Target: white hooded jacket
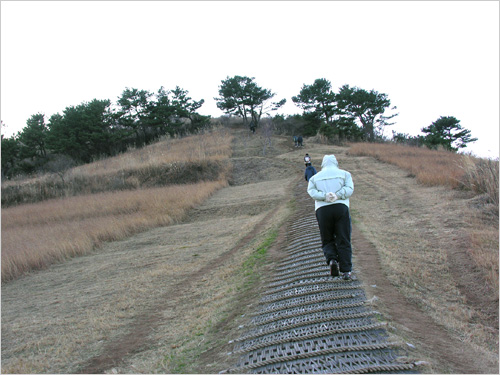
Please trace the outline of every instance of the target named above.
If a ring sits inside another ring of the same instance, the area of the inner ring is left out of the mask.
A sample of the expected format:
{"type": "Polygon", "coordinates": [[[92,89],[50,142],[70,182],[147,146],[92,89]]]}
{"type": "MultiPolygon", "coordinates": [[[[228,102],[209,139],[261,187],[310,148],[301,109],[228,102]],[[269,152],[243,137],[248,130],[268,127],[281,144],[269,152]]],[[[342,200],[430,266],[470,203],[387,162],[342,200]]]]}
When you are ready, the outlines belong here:
{"type": "Polygon", "coordinates": [[[354,190],[354,187],[351,174],[345,170],[339,169],[337,160],[334,155],[325,155],[322,162],[322,170],[310,178],[308,185],[307,192],[315,201],[315,210],[326,205],[343,203],[349,207],[349,198],[352,194],[354,190]],[[336,194],[338,198],[335,202],[329,203],[324,200],[328,192],[332,192],[336,194]]]}

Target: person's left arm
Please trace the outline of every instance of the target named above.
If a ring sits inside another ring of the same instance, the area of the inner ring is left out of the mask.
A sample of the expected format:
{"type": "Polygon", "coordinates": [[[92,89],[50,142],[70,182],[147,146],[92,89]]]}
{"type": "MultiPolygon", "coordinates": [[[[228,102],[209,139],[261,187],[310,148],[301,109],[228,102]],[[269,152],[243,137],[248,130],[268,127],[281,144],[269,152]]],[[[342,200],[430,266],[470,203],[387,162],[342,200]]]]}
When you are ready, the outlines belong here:
{"type": "Polygon", "coordinates": [[[309,181],[307,191],[310,196],[314,199],[320,201],[325,201],[326,196],[326,192],[317,189],[313,176],[309,181]]]}

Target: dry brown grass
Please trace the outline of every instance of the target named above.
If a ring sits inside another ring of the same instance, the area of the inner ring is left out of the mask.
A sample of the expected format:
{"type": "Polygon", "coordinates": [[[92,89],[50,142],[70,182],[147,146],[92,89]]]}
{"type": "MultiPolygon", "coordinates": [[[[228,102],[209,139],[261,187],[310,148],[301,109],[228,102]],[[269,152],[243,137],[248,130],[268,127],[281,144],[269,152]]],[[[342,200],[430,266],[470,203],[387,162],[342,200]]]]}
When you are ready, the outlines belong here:
{"type": "Polygon", "coordinates": [[[454,188],[459,187],[459,182],[463,176],[464,171],[458,167],[461,163],[462,159],[461,155],[446,151],[441,151],[391,144],[363,143],[357,143],[350,145],[349,154],[360,156],[371,156],[381,161],[396,165],[401,168],[407,171],[421,183],[427,186],[448,186],[454,188]]]}
{"type": "Polygon", "coordinates": [[[172,163],[179,163],[186,162],[190,163],[206,160],[221,160],[225,159],[231,155],[231,142],[227,142],[231,138],[225,129],[218,129],[220,130],[200,135],[193,135],[178,139],[174,138],[169,138],[165,140],[140,149],[133,149],[123,154],[117,156],[74,168],[71,173],[75,175],[102,175],[114,173],[118,170],[143,169],[147,169],[157,165],[172,163]]]}
{"type": "Polygon", "coordinates": [[[203,182],[195,184],[174,186],[108,193],[102,193],[89,196],[81,196],[54,200],[2,209],[2,281],[11,280],[28,271],[44,268],[53,263],[74,256],[88,253],[106,241],[115,241],[154,227],[172,224],[181,220],[187,210],[199,204],[217,190],[227,185],[227,181],[203,182]]]}
{"type": "MultiPolygon", "coordinates": [[[[289,175],[287,180],[256,182],[224,188],[189,212],[189,217],[177,224],[158,228],[132,236],[122,241],[106,243],[94,253],[2,285],[2,373],[78,373],[89,360],[101,354],[116,354],[107,349],[125,344],[134,345],[123,359],[104,371],[108,373],[192,373],[217,372],[232,365],[233,357],[226,355],[234,346],[226,341],[241,334],[238,327],[251,302],[256,300],[261,287],[258,280],[266,274],[251,260],[261,253],[261,249],[289,216],[291,207],[282,203],[290,199],[288,186],[294,181],[289,175]],[[201,352],[213,348],[215,344],[229,349],[217,352],[209,361],[214,365],[198,371],[201,352]],[[139,325],[148,333],[146,341],[125,340],[139,325]],[[227,324],[232,327],[227,335],[227,324]],[[223,360],[224,367],[217,366],[223,360]]],[[[256,157],[255,165],[261,165],[261,157],[256,157]]],[[[252,175],[253,171],[247,167],[246,173],[252,175]]],[[[33,225],[39,221],[32,215],[33,225]]],[[[258,137],[252,140],[258,145],[258,137]]]]}
{"type": "Polygon", "coordinates": [[[76,168],[71,173],[78,176],[82,179],[107,180],[106,176],[115,175],[117,170],[132,169],[139,171],[147,179],[147,173],[154,169],[161,176],[161,166],[172,161],[187,163],[178,171],[199,182],[184,184],[164,184],[170,186],[150,187],[146,184],[136,186],[136,190],[113,191],[56,199],[4,208],[2,210],[2,282],[13,279],[29,271],[44,268],[55,262],[74,256],[87,253],[100,246],[103,242],[114,241],[151,228],[175,223],[183,218],[187,210],[201,203],[217,190],[227,185],[228,175],[227,164],[205,179],[203,164],[208,160],[222,162],[231,155],[231,137],[221,131],[202,135],[187,137],[176,141],[169,140],[107,160],[76,168]],[[194,165],[191,169],[185,166],[194,165]]]}
{"type": "MultiPolygon", "coordinates": [[[[241,335],[238,325],[251,319],[249,312],[255,309],[263,284],[244,285],[254,291],[255,299],[242,298],[238,288],[246,282],[242,266],[255,252],[269,230],[277,229],[290,213],[282,203],[273,201],[279,197],[285,201],[290,200],[290,190],[285,188],[286,182],[267,181],[257,185],[249,182],[222,190],[196,210],[187,222],[146,232],[123,241],[106,244],[99,252],[4,285],[2,292],[2,373],[74,373],[82,370],[80,364],[103,352],[103,347],[128,335],[138,320],[151,325],[149,342],[126,355],[119,367],[106,369],[107,373],[216,373],[229,366],[217,366],[232,360],[228,353],[234,348],[227,340],[241,335]],[[251,239],[239,246],[239,241],[264,220],[268,208],[273,211],[273,217],[251,239]],[[161,318],[157,325],[143,318],[146,313],[155,311],[161,318]],[[198,366],[200,353],[210,349],[204,367],[198,366]],[[206,268],[206,264],[215,259],[220,261],[219,266],[206,268]]],[[[444,187],[422,188],[398,168],[378,163],[370,158],[344,158],[346,149],[334,148],[341,166],[352,172],[357,191],[351,202],[353,220],[386,259],[383,271],[399,273],[389,278],[398,283],[409,299],[414,300],[432,317],[451,331],[463,332],[464,352],[468,341],[481,342],[482,325],[470,320],[470,312],[462,301],[445,266],[448,260],[446,253],[463,231],[462,216],[457,214],[462,208],[464,200],[452,199],[446,202],[446,197],[453,196],[444,187]],[[409,266],[427,255],[434,261],[428,266],[446,274],[437,283],[431,271],[409,266]]],[[[265,161],[283,168],[282,160],[301,163],[303,152],[296,150],[265,161]]],[[[320,161],[324,154],[332,152],[332,147],[312,145],[310,155],[320,161]]],[[[256,274],[272,276],[273,268],[267,260],[265,268],[255,270],[256,274]]],[[[409,340],[419,351],[428,354],[426,344],[409,340]]],[[[241,171],[253,176],[252,164],[245,164],[241,171]]],[[[256,155],[260,155],[261,147],[255,138],[256,155]]],[[[265,180],[277,177],[273,169],[265,180]]],[[[262,157],[257,157],[255,165],[262,166],[262,157]]],[[[293,163],[288,177],[295,177],[293,163]]],[[[438,358],[440,353],[434,352],[431,357],[438,358]]],[[[390,310],[384,318],[391,319],[390,310]]],[[[369,287],[375,294],[379,289],[369,287]]],[[[412,303],[407,309],[416,309],[412,303]]]]}
{"type": "Polygon", "coordinates": [[[495,160],[479,158],[470,155],[460,154],[442,150],[441,151],[393,144],[355,143],[349,149],[349,154],[360,156],[371,156],[381,161],[396,165],[407,171],[425,186],[447,186],[453,188],[464,188],[472,191],[477,194],[486,194],[490,202],[498,207],[499,202],[499,161],[495,160]]]}
{"type": "Polygon", "coordinates": [[[497,160],[475,158],[468,156],[463,156],[461,168],[463,169],[463,176],[461,181],[464,186],[477,194],[485,194],[488,198],[489,202],[493,204],[496,208],[497,215],[498,215],[499,195],[499,161],[497,160]]]}
{"type": "Polygon", "coordinates": [[[476,198],[470,199],[471,204],[460,213],[469,226],[464,228],[467,232],[469,244],[469,254],[477,266],[483,271],[494,292],[498,295],[499,281],[499,255],[498,251],[499,243],[498,217],[499,195],[499,160],[482,159],[467,155],[392,144],[379,144],[357,143],[352,145],[348,152],[352,155],[373,157],[378,160],[395,165],[407,171],[425,186],[443,186],[448,188],[465,189],[475,194],[476,198]]]}
{"type": "Polygon", "coordinates": [[[23,203],[33,203],[48,199],[97,193],[109,191],[128,190],[146,187],[162,186],[181,183],[193,183],[210,180],[214,181],[223,178],[228,171],[228,166],[225,162],[231,154],[231,138],[225,129],[217,129],[213,131],[178,139],[170,138],[140,149],[133,149],[120,155],[73,168],[65,172],[49,174],[20,181],[9,181],[2,183],[2,207],[23,203]]]}
{"type": "Polygon", "coordinates": [[[476,217],[471,220],[472,229],[469,230],[469,253],[479,269],[484,270],[486,279],[492,284],[493,296],[498,296],[499,290],[499,238],[498,221],[492,225],[485,225],[484,221],[476,217]]]}

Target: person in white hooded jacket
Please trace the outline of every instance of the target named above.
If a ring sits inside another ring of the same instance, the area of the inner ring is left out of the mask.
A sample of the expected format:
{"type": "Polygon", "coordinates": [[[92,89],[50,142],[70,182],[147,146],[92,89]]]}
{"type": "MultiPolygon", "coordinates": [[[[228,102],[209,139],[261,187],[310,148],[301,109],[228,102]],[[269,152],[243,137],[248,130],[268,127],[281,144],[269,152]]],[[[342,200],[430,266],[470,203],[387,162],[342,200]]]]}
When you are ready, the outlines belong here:
{"type": "Polygon", "coordinates": [[[333,277],[340,276],[341,272],[344,279],[348,280],[352,279],[352,271],[351,222],[349,207],[349,197],[353,194],[354,188],[353,181],[350,173],[339,168],[337,160],[334,155],[325,155],[322,162],[321,171],[310,178],[308,185],[307,192],[315,201],[315,209],[322,242],[322,247],[327,263],[330,267],[330,272],[333,277]]]}

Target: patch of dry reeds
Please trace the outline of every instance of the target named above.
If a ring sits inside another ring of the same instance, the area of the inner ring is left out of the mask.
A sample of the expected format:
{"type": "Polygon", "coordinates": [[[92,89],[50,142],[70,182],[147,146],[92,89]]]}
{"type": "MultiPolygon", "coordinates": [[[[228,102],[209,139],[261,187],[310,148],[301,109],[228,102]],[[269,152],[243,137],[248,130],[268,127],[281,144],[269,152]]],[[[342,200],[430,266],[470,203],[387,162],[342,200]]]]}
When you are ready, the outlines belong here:
{"type": "Polygon", "coordinates": [[[464,156],[462,166],[464,173],[461,183],[465,188],[475,193],[477,197],[472,200],[472,207],[471,212],[467,215],[472,228],[468,230],[469,236],[469,253],[471,257],[481,270],[484,270],[485,276],[489,281],[493,287],[494,295],[498,296],[499,286],[499,181],[499,160],[483,159],[468,156],[464,156]]]}
{"type": "Polygon", "coordinates": [[[485,159],[463,154],[459,154],[447,151],[442,151],[392,144],[356,143],[351,145],[348,152],[352,155],[373,157],[378,160],[395,165],[407,171],[421,183],[427,186],[447,186],[453,188],[465,188],[479,195],[485,193],[490,203],[498,207],[499,201],[499,164],[498,160],[485,159]]]}
{"type": "Polygon", "coordinates": [[[498,215],[499,197],[499,161],[497,160],[485,159],[468,156],[464,156],[462,159],[463,176],[461,180],[463,186],[479,195],[485,194],[489,201],[497,210],[498,215]]]}
{"type": "Polygon", "coordinates": [[[231,137],[224,130],[175,140],[171,139],[106,160],[75,168],[68,173],[64,186],[75,185],[71,193],[58,190],[57,185],[47,185],[47,181],[28,181],[17,192],[23,202],[30,189],[41,190],[54,190],[53,195],[65,197],[2,208],[2,267],[2,281],[12,280],[29,271],[44,268],[53,263],[78,255],[87,253],[100,246],[102,242],[119,240],[148,229],[175,223],[182,219],[187,211],[209,197],[214,192],[228,184],[230,168],[228,159],[231,154],[231,137]],[[113,183],[117,175],[129,185],[128,190],[123,189],[124,184],[113,183]],[[84,187],[90,182],[94,188],[84,187]]]}
{"type": "Polygon", "coordinates": [[[446,151],[435,150],[392,144],[364,143],[356,143],[351,145],[349,150],[349,154],[359,156],[369,156],[381,161],[395,165],[409,172],[410,176],[416,177],[417,181],[427,186],[448,186],[452,188],[459,187],[461,178],[463,177],[464,172],[459,166],[463,157],[458,154],[446,151]]]}

